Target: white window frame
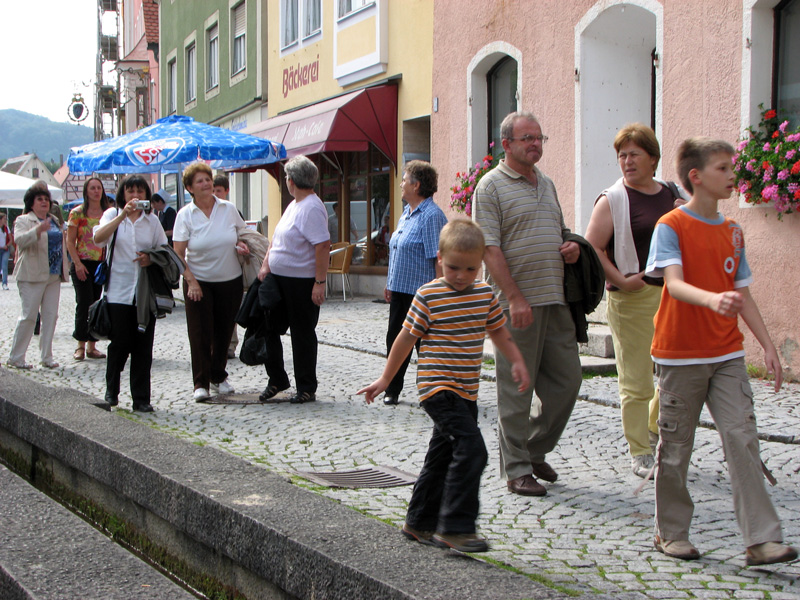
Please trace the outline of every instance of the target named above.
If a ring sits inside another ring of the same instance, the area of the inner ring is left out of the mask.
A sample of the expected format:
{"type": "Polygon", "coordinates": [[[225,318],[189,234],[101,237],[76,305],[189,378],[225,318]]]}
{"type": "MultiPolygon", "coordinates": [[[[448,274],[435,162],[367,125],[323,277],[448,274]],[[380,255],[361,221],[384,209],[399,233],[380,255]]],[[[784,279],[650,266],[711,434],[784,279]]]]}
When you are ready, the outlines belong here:
{"type": "Polygon", "coordinates": [[[206,37],[206,41],[205,45],[206,49],[206,91],[208,92],[219,87],[220,80],[219,69],[219,60],[220,56],[219,51],[220,47],[219,32],[219,23],[216,21],[205,27],[206,37]]]}
{"type": "Polygon", "coordinates": [[[188,107],[196,103],[197,97],[197,48],[196,43],[193,39],[189,44],[184,47],[185,67],[184,71],[185,93],[185,105],[188,107]]]}
{"type": "Polygon", "coordinates": [[[371,6],[375,3],[375,0],[337,0],[337,19],[341,20],[359,12],[371,6]]]}
{"type": "Polygon", "coordinates": [[[319,34],[321,34],[322,26],[322,18],[323,14],[322,9],[322,4],[321,0],[302,0],[302,12],[301,12],[303,27],[303,39],[307,39],[319,34]],[[311,19],[316,12],[318,18],[316,23],[316,27],[312,27],[311,19]]]}
{"type": "Polygon", "coordinates": [[[322,35],[323,27],[324,8],[322,0],[281,0],[280,7],[280,49],[282,57],[308,45],[319,42],[322,35]],[[290,13],[290,6],[296,13],[295,36],[290,40],[286,34],[287,24],[287,18],[290,13]],[[312,25],[310,20],[315,12],[318,17],[317,22],[312,25]]]}
{"type": "Polygon", "coordinates": [[[230,50],[231,82],[235,83],[246,77],[247,67],[247,0],[230,0],[230,50]],[[236,13],[240,10],[242,11],[243,25],[241,29],[241,33],[237,34],[236,13]],[[238,55],[242,61],[236,61],[238,55]],[[241,49],[237,54],[237,46],[241,49]]]}
{"type": "Polygon", "coordinates": [[[300,30],[300,0],[281,0],[280,5],[280,41],[281,49],[284,50],[298,43],[300,38],[299,32],[300,30]]]}
{"type": "Polygon", "coordinates": [[[177,111],[177,50],[173,50],[167,57],[167,68],[166,72],[167,86],[167,106],[168,114],[175,114],[177,111]]]}

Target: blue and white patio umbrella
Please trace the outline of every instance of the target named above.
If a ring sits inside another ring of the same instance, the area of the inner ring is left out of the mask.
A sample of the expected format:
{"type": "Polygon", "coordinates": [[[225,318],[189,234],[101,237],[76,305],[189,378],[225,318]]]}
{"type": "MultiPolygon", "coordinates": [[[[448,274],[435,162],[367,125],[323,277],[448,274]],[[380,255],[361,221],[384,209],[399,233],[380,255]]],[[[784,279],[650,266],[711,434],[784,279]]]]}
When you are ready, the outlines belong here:
{"type": "Polygon", "coordinates": [[[201,160],[214,169],[239,169],[264,165],[282,160],[287,156],[283,144],[195,121],[192,117],[173,115],[158,120],[154,124],[128,134],[72,148],[68,160],[68,166],[71,173],[80,174],[103,173],[170,173],[179,172],[190,163],[201,160]]]}

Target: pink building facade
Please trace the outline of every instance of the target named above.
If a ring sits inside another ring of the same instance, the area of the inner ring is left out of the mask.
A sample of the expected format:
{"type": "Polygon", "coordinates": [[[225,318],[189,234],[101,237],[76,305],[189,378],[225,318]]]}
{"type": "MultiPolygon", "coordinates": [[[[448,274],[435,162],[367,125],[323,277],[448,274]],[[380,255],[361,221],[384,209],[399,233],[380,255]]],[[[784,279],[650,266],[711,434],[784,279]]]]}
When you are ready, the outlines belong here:
{"type": "MultiPolygon", "coordinates": [[[[438,0],[434,6],[434,60],[432,89],[431,152],[440,180],[437,202],[449,211],[449,187],[455,183],[455,175],[484,157],[493,138],[499,147],[499,120],[514,107],[536,113],[548,138],[539,166],[554,180],[568,226],[578,233],[584,233],[596,196],[620,176],[612,143],[616,131],[627,123],[637,121],[652,125],[663,147],[659,176],[675,180],[674,154],[682,139],[701,134],[738,142],[746,127],[760,123],[759,103],[771,107],[776,88],[778,106],[797,111],[796,88],[773,85],[777,53],[783,62],[781,68],[796,75],[800,59],[789,47],[800,35],[795,28],[799,1],[757,0],[642,0],[506,1],[438,0]],[[783,17],[783,29],[775,27],[777,14],[783,17]]],[[[779,222],[772,207],[752,207],[735,195],[720,205],[723,213],[742,224],[745,233],[747,257],[755,276],[752,292],[761,309],[784,366],[794,378],[800,376],[800,323],[797,318],[799,268],[794,258],[800,254],[800,215],[787,215],[779,222]]],[[[747,363],[763,366],[763,353],[754,338],[746,332],[747,363]]]]}
{"type": "Polygon", "coordinates": [[[121,5],[122,35],[122,46],[121,59],[114,65],[120,76],[120,104],[124,111],[124,117],[121,134],[131,132],[155,122],[159,117],[159,7],[156,0],[125,0],[121,5]]]}

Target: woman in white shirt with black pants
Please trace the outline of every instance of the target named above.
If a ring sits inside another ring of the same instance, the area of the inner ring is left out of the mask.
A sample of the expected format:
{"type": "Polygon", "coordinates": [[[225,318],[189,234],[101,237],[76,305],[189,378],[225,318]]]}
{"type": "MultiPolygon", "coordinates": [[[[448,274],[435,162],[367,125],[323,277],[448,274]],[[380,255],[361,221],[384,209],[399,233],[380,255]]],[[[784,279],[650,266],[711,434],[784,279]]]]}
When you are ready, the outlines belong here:
{"type": "Polygon", "coordinates": [[[118,404],[121,373],[131,356],[130,387],[134,411],[152,412],[153,408],[150,402],[150,377],[155,323],[156,319],[152,318],[144,332],[139,331],[136,309],[136,288],[143,269],[151,264],[149,256],[141,251],[167,244],[166,236],[158,218],[148,210],[139,209],[138,202],[151,199],[150,188],[145,179],[138,175],[132,175],[123,180],[118,187],[116,198],[117,207],[107,209],[94,229],[94,241],[100,247],[108,245],[116,232],[107,292],[112,328],[107,354],[105,401],[112,407],[118,404]]]}
{"type": "Polygon", "coordinates": [[[187,325],[190,346],[194,388],[193,399],[200,403],[210,398],[210,393],[231,394],[235,390],[227,380],[227,353],[234,326],[234,320],[240,306],[243,293],[242,269],[236,254],[247,255],[249,250],[245,243],[238,240],[238,232],[246,226],[235,205],[213,196],[213,173],[206,163],[197,162],[188,166],[183,173],[183,185],[193,198],[193,202],[179,210],[173,229],[174,251],[186,262],[187,267],[183,274],[187,325]]]}

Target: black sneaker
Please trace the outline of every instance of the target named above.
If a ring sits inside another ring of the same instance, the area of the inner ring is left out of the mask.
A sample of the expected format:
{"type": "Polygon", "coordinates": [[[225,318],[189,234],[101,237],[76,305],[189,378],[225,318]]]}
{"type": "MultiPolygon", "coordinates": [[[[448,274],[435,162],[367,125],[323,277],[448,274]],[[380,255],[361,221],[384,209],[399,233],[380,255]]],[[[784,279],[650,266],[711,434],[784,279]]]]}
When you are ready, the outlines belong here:
{"type": "Polygon", "coordinates": [[[149,404],[134,404],[132,408],[133,408],[133,411],[141,412],[145,413],[154,412],[154,409],[151,404],[147,403],[149,404]]]}
{"type": "Polygon", "coordinates": [[[384,396],[383,401],[384,405],[390,406],[391,405],[395,405],[399,404],[399,395],[394,395],[387,393],[384,396]]]}
{"type": "Polygon", "coordinates": [[[314,402],[316,399],[315,394],[310,393],[306,392],[298,392],[296,395],[290,398],[290,403],[295,404],[310,402],[314,402]]]}
{"type": "Polygon", "coordinates": [[[118,401],[118,396],[109,392],[106,392],[104,400],[110,406],[117,406],[119,402],[118,401]]]}

